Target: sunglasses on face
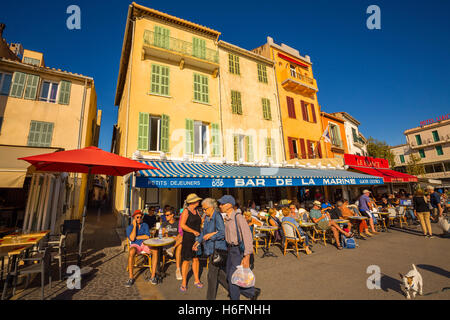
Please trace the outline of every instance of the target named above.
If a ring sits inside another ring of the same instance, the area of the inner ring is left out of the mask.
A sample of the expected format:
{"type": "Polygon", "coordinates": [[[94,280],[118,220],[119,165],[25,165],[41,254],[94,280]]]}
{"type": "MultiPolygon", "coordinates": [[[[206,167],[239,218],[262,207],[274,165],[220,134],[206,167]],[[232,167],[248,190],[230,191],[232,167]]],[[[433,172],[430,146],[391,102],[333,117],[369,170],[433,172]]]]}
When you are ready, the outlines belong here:
{"type": "Polygon", "coordinates": [[[168,213],[170,214],[165,214],[166,217],[173,215],[173,213],[168,213]]]}
{"type": "Polygon", "coordinates": [[[137,221],[138,220],[143,218],[143,216],[136,216],[137,221]]]}

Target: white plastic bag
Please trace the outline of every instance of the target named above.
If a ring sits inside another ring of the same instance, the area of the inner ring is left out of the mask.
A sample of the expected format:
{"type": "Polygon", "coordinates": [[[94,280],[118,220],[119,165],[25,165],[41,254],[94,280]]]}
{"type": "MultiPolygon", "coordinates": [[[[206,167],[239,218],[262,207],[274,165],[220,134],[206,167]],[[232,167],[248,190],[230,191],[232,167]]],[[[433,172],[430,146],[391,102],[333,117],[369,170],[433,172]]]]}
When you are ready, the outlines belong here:
{"type": "Polygon", "coordinates": [[[449,225],[448,221],[444,218],[443,217],[439,217],[438,224],[439,227],[445,232],[449,232],[449,225]]]}
{"type": "Polygon", "coordinates": [[[245,288],[249,288],[254,286],[255,284],[255,277],[253,273],[250,268],[243,268],[242,265],[238,265],[236,270],[233,274],[231,278],[231,279],[232,284],[245,288]]]}

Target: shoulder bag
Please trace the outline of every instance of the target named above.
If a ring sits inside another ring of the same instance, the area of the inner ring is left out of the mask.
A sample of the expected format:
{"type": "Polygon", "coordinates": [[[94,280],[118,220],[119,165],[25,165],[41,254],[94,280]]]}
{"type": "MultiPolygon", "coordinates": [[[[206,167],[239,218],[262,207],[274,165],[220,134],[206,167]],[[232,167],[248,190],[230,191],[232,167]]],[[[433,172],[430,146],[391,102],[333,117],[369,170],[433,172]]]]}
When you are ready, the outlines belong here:
{"type": "MultiPolygon", "coordinates": [[[[222,267],[226,265],[227,256],[227,252],[226,250],[216,249],[215,246],[215,242],[217,241],[213,241],[213,252],[211,260],[211,262],[214,266],[218,267],[222,267]]],[[[214,213],[214,231],[218,231],[216,229],[216,222],[217,216],[216,218],[217,213],[218,212],[214,213]]]]}

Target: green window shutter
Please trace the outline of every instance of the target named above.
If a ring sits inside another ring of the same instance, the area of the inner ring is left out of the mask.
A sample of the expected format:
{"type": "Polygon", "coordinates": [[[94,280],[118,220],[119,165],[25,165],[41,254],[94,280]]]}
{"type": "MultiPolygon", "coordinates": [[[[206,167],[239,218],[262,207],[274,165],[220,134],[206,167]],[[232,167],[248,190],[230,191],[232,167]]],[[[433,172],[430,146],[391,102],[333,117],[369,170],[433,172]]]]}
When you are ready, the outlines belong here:
{"type": "Polygon", "coordinates": [[[18,98],[22,98],[25,85],[26,75],[27,74],[20,72],[15,72],[14,74],[12,83],[9,96],[18,98]]]}
{"type": "Polygon", "coordinates": [[[194,37],[193,38],[193,56],[204,59],[206,58],[206,42],[205,40],[194,37]]]}
{"type": "Polygon", "coordinates": [[[418,145],[422,145],[422,143],[421,136],[419,135],[415,135],[416,140],[417,144],[418,145]]]}
{"type": "Polygon", "coordinates": [[[264,119],[269,120],[273,119],[271,117],[270,100],[266,98],[262,98],[263,114],[264,119]]]}
{"type": "Polygon", "coordinates": [[[229,56],[229,72],[235,74],[239,75],[240,74],[239,57],[239,56],[234,55],[230,53],[229,56]]]}
{"type": "Polygon", "coordinates": [[[275,163],[276,161],[276,147],[273,137],[271,140],[270,138],[271,146],[271,153],[272,159],[275,163]]]}
{"type": "Polygon", "coordinates": [[[405,160],[404,155],[400,155],[400,159],[401,163],[405,163],[405,160]]]}
{"type": "Polygon", "coordinates": [[[436,130],[432,132],[433,137],[434,141],[435,142],[436,142],[440,141],[438,133],[438,131],[436,130]]]}
{"type": "Polygon", "coordinates": [[[230,52],[228,56],[229,58],[229,72],[234,74],[235,73],[234,62],[233,56],[230,52]]]}
{"type": "Polygon", "coordinates": [[[214,123],[211,125],[212,131],[212,155],[215,156],[219,156],[220,154],[220,145],[219,141],[220,137],[219,132],[219,125],[214,123]]]}
{"type": "Polygon", "coordinates": [[[231,93],[231,100],[232,112],[233,114],[237,114],[236,99],[236,92],[232,90],[231,93]]]}
{"type": "Polygon", "coordinates": [[[200,75],[194,73],[194,101],[201,101],[201,86],[200,75]]]}
{"type": "Polygon", "coordinates": [[[160,142],[162,152],[169,152],[169,124],[170,120],[169,116],[163,114],[161,117],[161,136],[160,134],[161,140],[161,144],[160,142]]]}
{"type": "Polygon", "coordinates": [[[234,154],[234,161],[239,161],[239,137],[236,135],[233,136],[234,154]]]}
{"type": "Polygon", "coordinates": [[[169,67],[162,66],[154,64],[152,64],[151,87],[150,93],[151,91],[151,93],[163,95],[168,96],[169,94],[169,67]]]}
{"type": "Polygon", "coordinates": [[[30,129],[28,137],[28,145],[31,146],[47,147],[51,146],[52,136],[54,124],[52,123],[43,122],[35,121],[31,121],[30,125],[30,129]]]}
{"type": "Polygon", "coordinates": [[[208,77],[204,76],[202,76],[202,102],[209,103],[209,82],[208,77]]]}
{"type": "Polygon", "coordinates": [[[160,94],[169,96],[169,68],[167,67],[161,67],[161,78],[160,76],[161,81],[160,86],[161,86],[161,90],[160,94]]]}
{"type": "Polygon", "coordinates": [[[202,102],[205,103],[209,103],[209,81],[207,76],[199,75],[201,74],[195,74],[194,72],[194,101],[202,102]]]}
{"type": "Polygon", "coordinates": [[[242,115],[243,113],[242,109],[241,94],[240,92],[237,92],[237,104],[238,114],[242,115]]]}
{"type": "Polygon", "coordinates": [[[270,138],[266,138],[265,140],[266,144],[266,154],[267,158],[269,158],[273,155],[272,154],[271,139],[270,138]]]}
{"type": "Polygon", "coordinates": [[[442,146],[437,146],[435,147],[436,149],[437,155],[439,156],[443,155],[443,151],[442,146]]]}
{"type": "Polygon", "coordinates": [[[232,109],[232,113],[237,114],[242,114],[242,108],[241,97],[241,93],[237,91],[233,91],[232,89],[231,94],[231,99],[232,109]]]}
{"type": "Polygon", "coordinates": [[[193,154],[194,152],[194,121],[190,119],[186,119],[186,154],[193,154]]]}
{"type": "Polygon", "coordinates": [[[268,83],[267,75],[267,71],[266,66],[261,64],[257,64],[258,76],[258,81],[264,83],[268,83]]]}
{"type": "Polygon", "coordinates": [[[35,100],[36,98],[38,85],[39,83],[39,76],[29,74],[28,76],[27,74],[26,85],[25,90],[24,99],[35,100]]]}
{"type": "Polygon", "coordinates": [[[70,100],[71,84],[71,82],[69,81],[61,81],[60,84],[59,103],[60,104],[68,105],[70,100]]]}
{"type": "Polygon", "coordinates": [[[154,45],[162,48],[169,49],[170,37],[170,30],[166,28],[158,26],[154,26],[154,45]]]}
{"type": "Polygon", "coordinates": [[[248,162],[252,162],[254,161],[253,148],[252,136],[247,136],[245,137],[246,149],[246,153],[247,157],[246,161],[248,162]]]}
{"type": "Polygon", "coordinates": [[[138,150],[148,151],[149,143],[148,138],[149,140],[149,114],[147,113],[141,113],[140,111],[139,115],[138,136],[138,150]]]}
{"type": "Polygon", "coordinates": [[[419,152],[421,158],[425,158],[425,154],[424,149],[420,149],[419,152]]]}
{"type": "Polygon", "coordinates": [[[159,94],[160,90],[160,66],[158,65],[152,64],[151,86],[151,93],[154,93],[159,94]]]}

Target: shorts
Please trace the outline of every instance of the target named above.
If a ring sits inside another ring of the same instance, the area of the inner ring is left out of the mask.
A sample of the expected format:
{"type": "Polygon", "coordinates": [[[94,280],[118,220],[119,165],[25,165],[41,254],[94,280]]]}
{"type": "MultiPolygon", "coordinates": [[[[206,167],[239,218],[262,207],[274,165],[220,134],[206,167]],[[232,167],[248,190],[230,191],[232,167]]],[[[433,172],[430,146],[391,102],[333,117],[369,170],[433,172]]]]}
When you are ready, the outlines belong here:
{"type": "Polygon", "coordinates": [[[330,224],[329,226],[329,221],[327,220],[320,220],[317,225],[321,230],[327,230],[331,228],[330,224]]]}
{"type": "Polygon", "coordinates": [[[149,254],[150,254],[150,250],[148,246],[142,243],[141,245],[133,244],[130,245],[130,249],[132,247],[136,248],[137,254],[141,254],[143,252],[149,254]]]}
{"type": "Polygon", "coordinates": [[[362,216],[369,218],[369,219],[372,218],[372,215],[370,211],[368,211],[360,210],[362,216]]]}

